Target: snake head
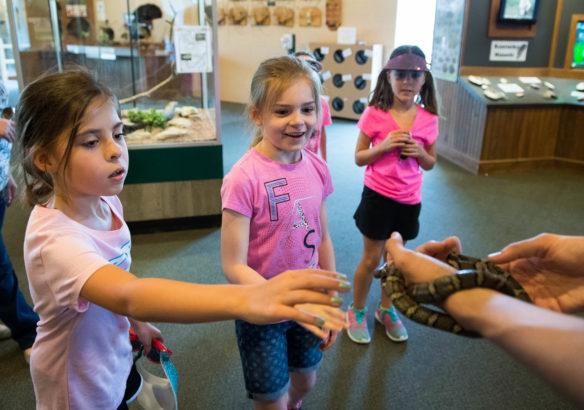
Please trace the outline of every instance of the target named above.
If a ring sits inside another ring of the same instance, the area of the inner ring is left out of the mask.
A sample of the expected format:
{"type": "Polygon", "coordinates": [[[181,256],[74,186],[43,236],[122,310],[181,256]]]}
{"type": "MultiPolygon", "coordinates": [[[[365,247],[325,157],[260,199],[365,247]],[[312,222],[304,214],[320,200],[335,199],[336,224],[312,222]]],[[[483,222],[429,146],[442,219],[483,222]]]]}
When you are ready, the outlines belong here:
{"type": "Polygon", "coordinates": [[[382,279],[386,277],[390,274],[390,266],[386,263],[385,263],[382,265],[373,272],[374,277],[382,279]]]}

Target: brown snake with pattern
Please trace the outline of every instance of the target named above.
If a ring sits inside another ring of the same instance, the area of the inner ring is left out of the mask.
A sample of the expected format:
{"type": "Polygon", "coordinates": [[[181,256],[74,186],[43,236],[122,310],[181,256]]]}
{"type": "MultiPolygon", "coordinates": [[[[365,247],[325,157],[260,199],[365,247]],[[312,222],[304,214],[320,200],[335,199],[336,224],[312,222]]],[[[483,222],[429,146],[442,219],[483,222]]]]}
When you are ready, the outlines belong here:
{"type": "Polygon", "coordinates": [[[527,302],[531,302],[530,298],[518,282],[509,274],[492,262],[451,252],[445,262],[458,270],[457,274],[444,276],[429,282],[413,284],[406,286],[403,274],[396,268],[395,264],[385,265],[375,272],[374,276],[381,279],[383,291],[392,298],[394,306],[407,317],[421,324],[462,335],[475,337],[481,335],[466,330],[459,325],[450,315],[421,305],[421,303],[428,304],[440,304],[451,294],[461,290],[479,287],[492,289],[527,302]]]}

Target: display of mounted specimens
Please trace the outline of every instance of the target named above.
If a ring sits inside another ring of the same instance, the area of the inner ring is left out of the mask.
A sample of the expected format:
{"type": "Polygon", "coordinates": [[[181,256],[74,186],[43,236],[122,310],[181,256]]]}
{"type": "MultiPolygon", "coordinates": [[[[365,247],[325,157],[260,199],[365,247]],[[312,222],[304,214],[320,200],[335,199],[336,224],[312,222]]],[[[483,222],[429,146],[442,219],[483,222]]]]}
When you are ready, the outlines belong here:
{"type": "Polygon", "coordinates": [[[326,24],[329,29],[335,31],[342,25],[342,0],[326,0],[326,24]]]}
{"type": "Polygon", "coordinates": [[[233,25],[247,25],[248,14],[247,9],[241,6],[234,6],[229,9],[228,18],[229,16],[229,22],[233,25]]]}
{"type": "Polygon", "coordinates": [[[281,6],[277,6],[274,11],[274,16],[276,24],[280,26],[292,27],[294,26],[295,16],[294,9],[289,7],[281,6]]]}
{"type": "Polygon", "coordinates": [[[270,25],[271,18],[270,17],[270,11],[268,7],[254,7],[252,10],[252,14],[254,22],[256,26],[266,26],[270,25]]]}
{"type": "Polygon", "coordinates": [[[316,7],[303,7],[299,13],[299,23],[298,21],[300,27],[320,27],[322,24],[322,13],[320,9],[316,7]]]}

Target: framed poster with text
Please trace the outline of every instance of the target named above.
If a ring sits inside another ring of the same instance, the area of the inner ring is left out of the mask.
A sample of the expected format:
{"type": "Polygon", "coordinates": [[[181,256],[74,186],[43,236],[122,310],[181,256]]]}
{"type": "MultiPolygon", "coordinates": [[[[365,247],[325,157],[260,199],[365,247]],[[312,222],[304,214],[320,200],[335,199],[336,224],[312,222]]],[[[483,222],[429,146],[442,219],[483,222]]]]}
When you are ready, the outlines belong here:
{"type": "Polygon", "coordinates": [[[435,22],[433,40],[431,72],[435,78],[456,82],[458,77],[462,44],[463,27],[464,23],[465,0],[436,0],[435,22]]]}

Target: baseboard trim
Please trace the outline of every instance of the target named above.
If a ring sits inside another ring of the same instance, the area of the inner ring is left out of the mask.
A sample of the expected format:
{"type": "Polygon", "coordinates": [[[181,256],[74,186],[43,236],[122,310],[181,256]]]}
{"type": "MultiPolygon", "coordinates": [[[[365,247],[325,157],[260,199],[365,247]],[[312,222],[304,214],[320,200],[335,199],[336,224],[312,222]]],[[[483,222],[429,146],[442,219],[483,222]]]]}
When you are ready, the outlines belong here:
{"type": "Polygon", "coordinates": [[[180,218],[164,219],[144,221],[127,222],[132,235],[139,234],[144,234],[160,232],[167,232],[183,230],[218,228],[221,226],[221,220],[222,214],[210,215],[199,216],[180,218]]]}

